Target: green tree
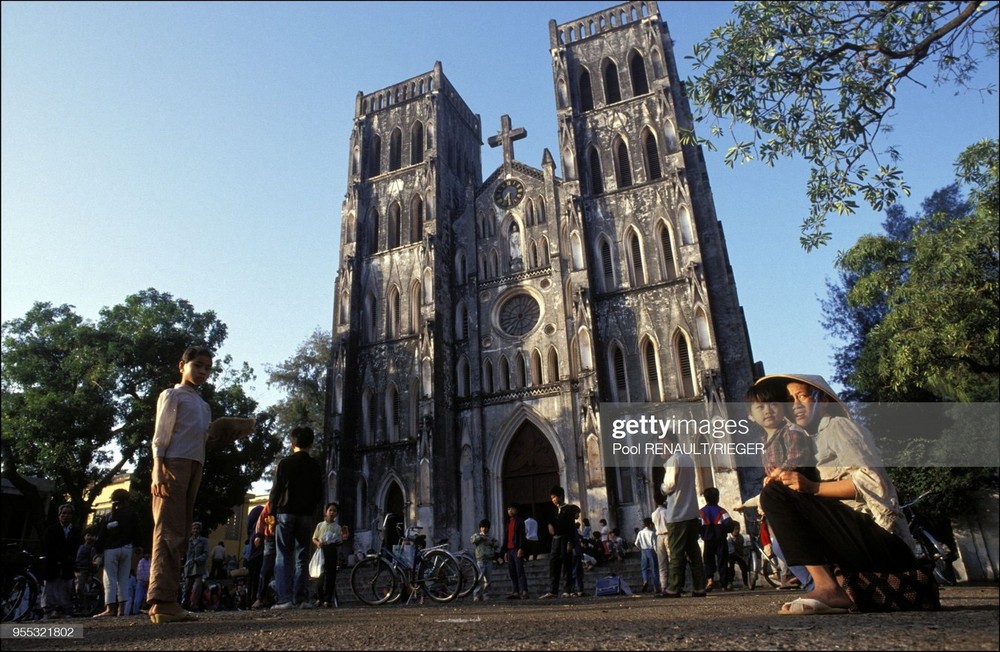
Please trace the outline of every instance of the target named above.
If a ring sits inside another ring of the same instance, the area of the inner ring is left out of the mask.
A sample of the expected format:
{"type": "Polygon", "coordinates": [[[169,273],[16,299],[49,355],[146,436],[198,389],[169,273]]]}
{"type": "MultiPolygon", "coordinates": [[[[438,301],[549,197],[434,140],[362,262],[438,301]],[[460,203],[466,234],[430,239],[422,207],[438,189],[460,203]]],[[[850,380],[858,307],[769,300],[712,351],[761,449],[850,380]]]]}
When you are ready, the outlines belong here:
{"type": "Polygon", "coordinates": [[[311,427],[318,435],[312,454],[320,459],[325,459],[326,443],[323,438],[327,392],[327,378],[332,340],[331,333],[317,329],[310,337],[300,344],[294,356],[275,366],[266,366],[269,387],[278,387],[287,396],[269,409],[275,415],[275,421],[278,432],[287,433],[294,427],[305,425],[311,427]]]}
{"type": "MultiPolygon", "coordinates": [[[[2,324],[2,408],[4,475],[20,486],[30,474],[56,480],[57,491],[66,493],[81,515],[88,513],[97,495],[122,471],[134,465],[133,490],[139,503],[148,501],[151,438],[158,392],[177,383],[180,352],[196,343],[217,351],[225,340],[228,328],[210,311],[199,313],[187,302],[151,289],[127,297],[123,304],[101,310],[97,323],[85,321],[70,307],[37,302],[25,316],[2,324]]],[[[198,515],[209,528],[227,519],[233,505],[242,502],[243,494],[257,477],[281,445],[271,434],[272,420],[263,414],[253,434],[222,450],[210,449],[206,463],[206,483],[199,495],[198,515]]],[[[212,407],[213,416],[251,416],[257,403],[245,395],[241,385],[253,377],[249,367],[233,372],[229,356],[216,361],[217,372],[226,370],[220,385],[206,384],[201,393],[212,407]]]]}
{"type": "Polygon", "coordinates": [[[879,323],[867,333],[852,379],[852,386],[871,389],[882,388],[881,401],[917,389],[926,390],[941,400],[994,401],[1000,391],[1000,347],[998,267],[997,141],[987,141],[964,153],[959,172],[962,180],[979,180],[971,195],[975,201],[972,211],[959,217],[937,212],[916,221],[908,238],[899,239],[886,235],[864,236],[837,260],[838,268],[858,278],[847,294],[849,305],[867,307],[884,302],[887,311],[879,323]],[[968,158],[970,152],[978,152],[979,159],[968,158]]]}
{"type": "MultiPolygon", "coordinates": [[[[724,157],[728,165],[757,159],[770,166],[780,158],[800,156],[812,166],[807,188],[811,211],[801,224],[801,244],[808,250],[827,243],[831,235],[824,230],[828,214],[854,214],[860,198],[879,211],[910,191],[896,165],[900,154],[889,145],[879,152],[878,136],[891,130],[898,86],[906,81],[923,85],[913,74],[926,63],[935,66],[934,83],[968,87],[982,55],[997,57],[999,3],[979,1],[957,2],[836,2],[736,2],[733,20],[713,30],[709,37],[695,46],[692,58],[695,75],[685,83],[691,102],[717,116],[710,129],[713,138],[728,136],[734,141],[724,157]],[[728,131],[719,120],[729,120],[728,131]]],[[[687,143],[698,140],[689,132],[681,135],[687,143]]],[[[698,141],[714,149],[711,139],[698,141]]],[[[992,94],[994,87],[979,89],[992,94]]]]}
{"type": "MultiPolygon", "coordinates": [[[[956,167],[958,179],[970,187],[967,201],[959,198],[958,183],[938,191],[924,202],[922,215],[908,216],[898,207],[889,211],[884,234],[864,236],[838,259],[840,285],[830,284],[830,298],[824,303],[825,327],[847,341],[837,352],[837,379],[846,384],[854,398],[870,402],[995,402],[1000,391],[1000,352],[998,282],[1000,263],[1000,197],[998,191],[1000,144],[989,139],[964,150],[956,167]]],[[[944,466],[962,445],[971,448],[962,459],[974,459],[977,451],[995,450],[995,424],[975,424],[953,418],[943,409],[940,422],[914,424],[912,420],[894,430],[894,418],[884,418],[870,427],[895,450],[891,451],[899,465],[889,471],[901,494],[909,500],[926,491],[935,492],[921,508],[942,523],[969,500],[970,491],[997,485],[997,468],[944,466]]]]}

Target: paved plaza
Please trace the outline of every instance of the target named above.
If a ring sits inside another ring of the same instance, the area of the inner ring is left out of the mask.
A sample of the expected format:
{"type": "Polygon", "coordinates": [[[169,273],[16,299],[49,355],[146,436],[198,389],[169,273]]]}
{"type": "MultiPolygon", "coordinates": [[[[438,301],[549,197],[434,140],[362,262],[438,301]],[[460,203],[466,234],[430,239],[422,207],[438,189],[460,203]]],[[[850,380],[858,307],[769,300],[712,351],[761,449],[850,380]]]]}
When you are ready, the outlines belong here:
{"type": "Polygon", "coordinates": [[[84,626],[84,638],[72,640],[3,640],[4,652],[20,650],[460,650],[741,650],[1000,650],[1000,592],[997,584],[942,588],[942,611],[799,617],[777,615],[778,606],[796,594],[769,590],[711,593],[707,598],[655,599],[650,593],[632,597],[588,597],[571,599],[512,601],[501,598],[474,604],[470,598],[447,604],[367,606],[347,599],[338,610],[256,611],[200,614],[199,622],[153,625],[141,617],[53,621],[84,626]]]}

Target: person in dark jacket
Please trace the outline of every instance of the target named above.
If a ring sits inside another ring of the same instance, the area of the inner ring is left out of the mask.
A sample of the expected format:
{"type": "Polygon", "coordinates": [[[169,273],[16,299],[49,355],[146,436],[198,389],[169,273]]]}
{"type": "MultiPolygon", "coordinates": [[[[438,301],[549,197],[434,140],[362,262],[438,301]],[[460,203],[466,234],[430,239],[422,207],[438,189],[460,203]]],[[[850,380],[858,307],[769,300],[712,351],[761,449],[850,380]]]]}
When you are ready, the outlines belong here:
{"type": "Polygon", "coordinates": [[[73,523],[75,516],[75,508],[68,503],[60,506],[58,513],[58,522],[46,528],[44,539],[45,564],[43,608],[47,616],[53,618],[72,615],[72,590],[75,573],[76,554],[83,541],[81,530],[73,523]]]}
{"type": "Polygon", "coordinates": [[[528,599],[527,582],[524,566],[526,538],[524,520],[519,516],[517,503],[510,503],[507,508],[508,518],[504,530],[504,540],[502,549],[505,556],[512,589],[509,599],[528,599]]]}
{"type": "Polygon", "coordinates": [[[297,427],[290,433],[293,455],[283,459],[278,463],[269,499],[276,514],[276,548],[277,552],[275,570],[277,601],[273,609],[287,609],[296,606],[314,606],[306,597],[309,581],[308,566],[313,547],[311,541],[316,512],[323,500],[323,468],[308,454],[314,439],[314,431],[308,427],[297,427]]]}

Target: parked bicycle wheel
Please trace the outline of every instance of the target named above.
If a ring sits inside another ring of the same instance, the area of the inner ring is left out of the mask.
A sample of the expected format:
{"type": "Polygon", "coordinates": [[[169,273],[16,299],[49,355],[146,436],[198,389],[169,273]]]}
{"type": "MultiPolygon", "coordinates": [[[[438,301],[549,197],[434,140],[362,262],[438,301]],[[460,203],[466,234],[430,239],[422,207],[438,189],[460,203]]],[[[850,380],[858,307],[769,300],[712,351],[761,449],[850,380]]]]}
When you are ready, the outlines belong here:
{"type": "Polygon", "coordinates": [[[772,588],[779,588],[782,584],[781,570],[780,565],[776,557],[763,555],[762,554],[761,559],[760,575],[772,588]]]}
{"type": "Polygon", "coordinates": [[[461,579],[461,586],[458,595],[459,598],[464,598],[471,594],[481,579],[481,576],[478,565],[472,557],[466,553],[461,553],[455,557],[459,564],[461,579]]]}
{"type": "Polygon", "coordinates": [[[450,554],[442,550],[432,550],[419,560],[416,577],[423,587],[426,594],[434,601],[444,603],[454,600],[458,595],[461,588],[462,576],[458,561],[450,554]]]}
{"type": "Polygon", "coordinates": [[[385,560],[376,556],[370,556],[364,558],[357,563],[351,571],[350,584],[353,594],[362,602],[369,605],[379,605],[385,603],[397,593],[399,582],[393,569],[385,560]]]}
{"type": "Polygon", "coordinates": [[[4,588],[2,608],[2,622],[19,622],[29,617],[32,613],[38,597],[38,585],[34,578],[26,574],[18,574],[13,576],[4,588]]]}
{"type": "Polygon", "coordinates": [[[74,605],[74,613],[78,616],[91,616],[103,610],[104,606],[104,588],[102,583],[95,577],[91,577],[88,582],[84,595],[75,592],[73,597],[74,605]]]}

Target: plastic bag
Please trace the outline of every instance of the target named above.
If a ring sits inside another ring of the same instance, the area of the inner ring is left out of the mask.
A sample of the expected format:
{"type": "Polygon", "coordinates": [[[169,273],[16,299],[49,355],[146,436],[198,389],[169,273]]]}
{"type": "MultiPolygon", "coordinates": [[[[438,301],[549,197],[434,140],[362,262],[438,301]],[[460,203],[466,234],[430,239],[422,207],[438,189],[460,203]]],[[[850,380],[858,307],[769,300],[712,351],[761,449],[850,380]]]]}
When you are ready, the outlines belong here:
{"type": "Polygon", "coordinates": [[[314,579],[321,577],[324,570],[324,555],[322,549],[317,549],[314,553],[309,564],[309,576],[314,579]]]}

